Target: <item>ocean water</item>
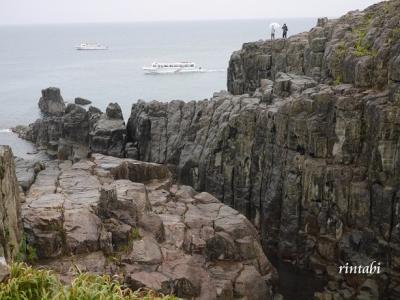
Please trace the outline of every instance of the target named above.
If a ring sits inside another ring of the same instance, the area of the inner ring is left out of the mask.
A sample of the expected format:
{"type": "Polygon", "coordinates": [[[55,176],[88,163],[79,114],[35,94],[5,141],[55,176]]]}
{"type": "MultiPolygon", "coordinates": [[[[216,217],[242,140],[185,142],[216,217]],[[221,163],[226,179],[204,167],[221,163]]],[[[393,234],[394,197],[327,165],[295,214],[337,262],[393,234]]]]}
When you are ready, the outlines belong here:
{"type": "Polygon", "coordinates": [[[316,19],[267,20],[240,20],[220,21],[99,24],[39,25],[0,26],[0,144],[8,144],[12,146],[15,154],[22,156],[31,150],[31,145],[19,140],[6,129],[19,124],[27,124],[40,117],[37,104],[42,89],[51,86],[59,87],[65,101],[72,101],[77,96],[89,99],[103,111],[109,102],[118,102],[122,107],[126,120],[129,116],[131,105],[139,99],[167,101],[175,99],[188,100],[197,100],[211,97],[213,92],[226,89],[226,70],[231,53],[241,48],[242,43],[268,38],[269,34],[268,24],[274,21],[288,24],[290,35],[308,30],[316,24],[316,19]],[[198,65],[213,72],[167,75],[145,75],[142,71],[142,67],[156,61],[183,61],[193,61],[198,65]],[[101,43],[110,47],[108,51],[77,51],[74,47],[84,41],[101,43]]]}

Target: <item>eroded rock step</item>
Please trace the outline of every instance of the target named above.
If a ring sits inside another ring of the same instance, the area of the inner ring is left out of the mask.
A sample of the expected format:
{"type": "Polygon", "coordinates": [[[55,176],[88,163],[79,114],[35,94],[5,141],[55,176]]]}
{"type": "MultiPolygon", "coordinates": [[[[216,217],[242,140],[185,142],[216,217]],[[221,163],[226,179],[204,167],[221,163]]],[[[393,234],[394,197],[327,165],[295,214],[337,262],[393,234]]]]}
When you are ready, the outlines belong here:
{"type": "Polygon", "coordinates": [[[257,231],[245,217],[207,193],[197,193],[191,187],[173,185],[171,175],[166,166],[94,154],[90,160],[84,160],[76,163],[53,161],[46,164],[46,169],[39,172],[35,181],[29,189],[22,210],[24,227],[29,245],[36,249],[40,265],[53,269],[67,282],[73,275],[73,263],[82,270],[101,274],[105,272],[122,276],[125,283],[134,289],[148,287],[164,293],[173,293],[185,299],[272,299],[272,282],[276,276],[276,271],[263,253],[257,231]]]}

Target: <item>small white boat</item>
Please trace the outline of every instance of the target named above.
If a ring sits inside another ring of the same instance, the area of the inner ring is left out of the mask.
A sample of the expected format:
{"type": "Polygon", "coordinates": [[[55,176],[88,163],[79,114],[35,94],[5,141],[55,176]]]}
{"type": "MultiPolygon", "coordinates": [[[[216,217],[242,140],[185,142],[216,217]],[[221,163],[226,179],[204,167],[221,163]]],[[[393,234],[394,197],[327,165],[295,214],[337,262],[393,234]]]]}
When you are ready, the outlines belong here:
{"type": "Polygon", "coordinates": [[[147,74],[165,74],[184,73],[201,72],[205,71],[200,67],[197,67],[195,63],[191,62],[185,62],[165,63],[153,62],[151,66],[146,67],[143,67],[144,72],[147,74]]]}
{"type": "Polygon", "coordinates": [[[79,50],[107,50],[108,48],[109,47],[96,43],[82,43],[78,46],[76,46],[76,49],[79,50]]]}

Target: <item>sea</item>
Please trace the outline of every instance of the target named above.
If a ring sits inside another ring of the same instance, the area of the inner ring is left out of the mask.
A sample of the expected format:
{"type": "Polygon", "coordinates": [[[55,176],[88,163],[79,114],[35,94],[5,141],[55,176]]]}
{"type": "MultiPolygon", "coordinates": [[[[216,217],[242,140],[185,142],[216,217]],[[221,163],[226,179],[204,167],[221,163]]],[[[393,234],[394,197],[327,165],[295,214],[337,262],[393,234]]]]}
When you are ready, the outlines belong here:
{"type": "Polygon", "coordinates": [[[268,19],[180,22],[156,22],[101,24],[11,25],[0,25],[0,144],[6,144],[11,146],[15,155],[25,157],[34,150],[32,145],[17,138],[9,129],[19,124],[26,125],[39,118],[38,102],[42,89],[52,86],[59,87],[65,101],[71,102],[78,96],[91,100],[94,106],[104,110],[109,102],[118,102],[122,107],[125,119],[129,118],[131,106],[139,99],[166,101],[177,99],[186,101],[210,98],[214,92],[226,89],[228,61],[233,51],[240,49],[243,43],[269,38],[269,26],[270,22],[287,23],[290,35],[309,30],[316,24],[316,18],[305,19],[268,19]],[[160,75],[145,75],[141,67],[149,65],[154,61],[167,62],[192,61],[207,71],[202,73],[195,73],[160,75]],[[82,42],[93,42],[106,45],[110,48],[105,51],[78,51],[74,48],[82,42]]]}

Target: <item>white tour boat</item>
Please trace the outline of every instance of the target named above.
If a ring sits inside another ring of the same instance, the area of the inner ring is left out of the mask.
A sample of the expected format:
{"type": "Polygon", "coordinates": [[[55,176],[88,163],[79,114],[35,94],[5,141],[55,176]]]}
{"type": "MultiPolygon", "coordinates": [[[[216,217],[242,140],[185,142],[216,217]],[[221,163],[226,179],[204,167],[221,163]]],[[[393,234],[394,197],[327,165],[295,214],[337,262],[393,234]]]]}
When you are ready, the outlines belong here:
{"type": "Polygon", "coordinates": [[[81,43],[80,45],[75,48],[78,50],[107,50],[108,48],[109,47],[96,43],[81,43]]]}
{"type": "Polygon", "coordinates": [[[191,62],[185,62],[165,63],[153,62],[151,66],[145,67],[143,67],[144,72],[147,74],[160,74],[179,73],[200,72],[204,71],[201,67],[197,67],[195,63],[191,62]]]}

